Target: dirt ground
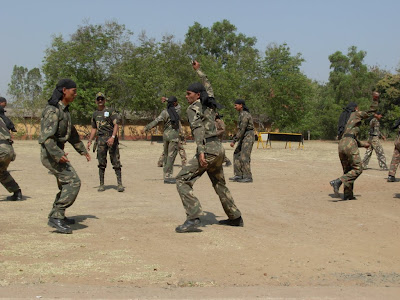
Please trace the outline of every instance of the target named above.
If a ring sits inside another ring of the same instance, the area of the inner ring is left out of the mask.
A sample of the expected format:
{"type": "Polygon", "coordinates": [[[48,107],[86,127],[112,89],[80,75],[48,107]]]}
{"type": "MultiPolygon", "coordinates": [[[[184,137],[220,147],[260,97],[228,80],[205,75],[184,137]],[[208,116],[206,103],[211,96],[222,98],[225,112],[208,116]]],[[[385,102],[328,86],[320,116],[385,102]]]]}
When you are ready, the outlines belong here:
{"type": "MultiPolygon", "coordinates": [[[[38,141],[16,141],[14,147],[17,153],[17,160],[8,168],[23,190],[24,201],[15,202],[5,201],[8,193],[3,187],[0,197],[1,216],[0,223],[0,298],[200,298],[341,299],[398,299],[400,295],[400,183],[386,183],[387,171],[380,171],[374,153],[369,166],[355,183],[356,201],[335,201],[329,181],[340,176],[342,171],[335,142],[306,141],[304,150],[300,150],[292,143],[292,149],[285,149],[285,143],[273,142],[272,149],[257,149],[255,144],[252,156],[253,183],[227,183],[246,225],[242,228],[218,226],[217,221],[227,218],[206,174],[193,186],[206,214],[202,219],[202,232],[179,234],[173,230],[186,219],[175,185],[163,185],[162,170],[155,165],[162,150],[162,144],[142,141],[121,142],[121,154],[123,182],[127,190],[123,193],[116,192],[116,178],[110,164],[106,171],[106,191],[99,194],[97,161],[93,155],[89,164],[68,145],[66,150],[82,181],[82,186],[77,201],[66,213],[77,220],[71,235],[57,234],[47,224],[47,215],[58,190],[55,179],[40,163],[38,141]]],[[[386,141],[384,148],[389,165],[393,151],[393,142],[386,141]]],[[[194,155],[195,145],[189,142],[185,147],[189,158],[194,155]]],[[[225,167],[225,178],[233,176],[233,167],[225,167]]],[[[233,152],[228,143],[224,144],[228,157],[232,158],[233,152]]],[[[174,175],[180,170],[180,159],[178,154],[174,175]]]]}

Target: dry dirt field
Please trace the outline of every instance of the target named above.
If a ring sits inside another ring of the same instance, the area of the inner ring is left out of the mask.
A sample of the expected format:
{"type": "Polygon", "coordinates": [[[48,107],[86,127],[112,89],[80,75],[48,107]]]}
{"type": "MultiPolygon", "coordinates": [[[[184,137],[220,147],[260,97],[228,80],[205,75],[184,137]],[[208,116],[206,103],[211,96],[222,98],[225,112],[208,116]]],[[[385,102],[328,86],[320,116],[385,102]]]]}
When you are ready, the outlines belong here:
{"type": "MultiPolygon", "coordinates": [[[[97,193],[98,179],[97,161],[93,155],[89,164],[68,145],[66,150],[82,181],[81,191],[75,204],[67,210],[67,215],[78,220],[71,235],[56,234],[47,224],[47,216],[57,191],[55,178],[41,165],[37,141],[16,141],[17,160],[8,167],[11,173],[20,185],[24,195],[24,201],[14,202],[6,201],[7,192],[3,187],[0,198],[1,215],[0,224],[0,298],[150,298],[209,299],[213,298],[328,299],[400,299],[400,183],[386,183],[387,172],[380,170],[374,153],[369,167],[355,183],[356,201],[335,201],[329,181],[341,175],[341,167],[335,142],[306,141],[304,150],[284,148],[285,143],[273,142],[272,149],[254,149],[252,159],[253,183],[227,183],[241,212],[246,226],[242,228],[218,226],[217,221],[226,217],[206,174],[193,186],[206,214],[201,232],[180,234],[173,230],[186,219],[175,185],[163,185],[162,170],[155,165],[162,150],[162,144],[144,141],[120,143],[123,179],[126,190],[123,194],[116,191],[116,179],[110,164],[106,172],[106,192],[97,193]]],[[[389,164],[393,151],[393,142],[384,142],[384,149],[389,164]]],[[[188,157],[194,156],[195,145],[189,142],[186,146],[188,157]]],[[[233,167],[225,167],[225,178],[233,176],[233,167]]],[[[228,157],[232,158],[233,150],[224,142],[228,157]]],[[[180,159],[178,154],[174,175],[180,170],[180,159]]]]}

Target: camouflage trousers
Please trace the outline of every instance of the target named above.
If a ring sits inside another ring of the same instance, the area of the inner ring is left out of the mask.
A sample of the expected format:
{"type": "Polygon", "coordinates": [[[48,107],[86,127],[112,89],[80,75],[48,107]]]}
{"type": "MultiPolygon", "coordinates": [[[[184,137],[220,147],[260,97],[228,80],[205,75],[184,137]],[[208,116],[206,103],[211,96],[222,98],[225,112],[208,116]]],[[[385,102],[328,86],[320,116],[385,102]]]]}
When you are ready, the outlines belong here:
{"type": "Polygon", "coordinates": [[[10,145],[5,144],[1,144],[0,147],[0,181],[2,185],[6,188],[8,192],[13,193],[19,190],[19,186],[7,170],[8,167],[11,161],[15,160],[15,153],[12,146],[10,145]]]}
{"type": "Polygon", "coordinates": [[[53,160],[47,151],[44,146],[42,146],[41,153],[41,160],[43,165],[55,176],[57,180],[57,184],[60,191],[56,195],[53,207],[49,214],[49,218],[64,219],[65,217],[65,210],[73,204],[76,199],[80,189],[81,185],[80,179],[75,170],[69,162],[65,163],[59,163],[53,160]]]}
{"type": "Polygon", "coordinates": [[[343,170],[343,174],[340,178],[344,186],[344,194],[348,196],[353,196],[353,192],[354,184],[355,180],[360,176],[363,170],[359,151],[357,141],[354,139],[349,137],[345,137],[340,140],[339,145],[339,156],[342,166],[343,170]]]}
{"type": "Polygon", "coordinates": [[[179,142],[175,141],[172,141],[164,139],[163,146],[164,146],[163,157],[164,158],[163,163],[163,174],[164,178],[171,178],[173,173],[173,168],[174,162],[178,152],[179,142]]]}
{"type": "Polygon", "coordinates": [[[254,136],[253,131],[249,131],[249,132],[245,134],[243,140],[239,141],[237,147],[236,147],[233,155],[234,167],[234,175],[239,176],[245,178],[252,178],[251,167],[250,168],[251,158],[251,153],[253,148],[254,140],[254,136]]]}
{"type": "MultiPolygon", "coordinates": [[[[186,165],[187,161],[187,158],[185,150],[183,147],[183,146],[182,142],[179,142],[178,145],[178,152],[181,158],[181,162],[182,166],[186,165]]],[[[164,151],[163,151],[157,163],[158,168],[159,167],[163,167],[164,165],[164,157],[165,159],[164,151]]]]}
{"type": "Polygon", "coordinates": [[[123,166],[121,166],[119,149],[118,144],[118,140],[116,139],[113,145],[109,147],[105,139],[104,141],[99,138],[97,149],[97,151],[98,167],[101,169],[105,169],[107,165],[107,153],[109,153],[110,159],[114,169],[119,169],[123,166]]]}
{"type": "Polygon", "coordinates": [[[229,219],[235,219],[241,216],[241,213],[236,206],[229,190],[226,185],[222,164],[224,159],[225,152],[224,149],[220,143],[214,141],[215,145],[215,149],[214,154],[205,153],[205,158],[208,164],[208,167],[201,167],[198,160],[197,155],[189,161],[185,167],[184,165],[176,178],[177,180],[177,189],[182,201],[188,219],[192,219],[197,218],[203,215],[203,211],[200,203],[197,197],[193,193],[193,186],[197,179],[199,179],[206,171],[211,181],[213,187],[219,198],[224,210],[229,219]]]}
{"type": "Polygon", "coordinates": [[[381,169],[387,169],[386,160],[383,148],[378,137],[373,137],[372,139],[370,138],[369,142],[371,146],[367,149],[362,163],[364,170],[368,165],[373,152],[375,150],[379,165],[381,169]]]}
{"type": "Polygon", "coordinates": [[[395,176],[396,172],[400,162],[400,134],[395,141],[395,146],[392,158],[388,175],[393,176],[395,176]]]}

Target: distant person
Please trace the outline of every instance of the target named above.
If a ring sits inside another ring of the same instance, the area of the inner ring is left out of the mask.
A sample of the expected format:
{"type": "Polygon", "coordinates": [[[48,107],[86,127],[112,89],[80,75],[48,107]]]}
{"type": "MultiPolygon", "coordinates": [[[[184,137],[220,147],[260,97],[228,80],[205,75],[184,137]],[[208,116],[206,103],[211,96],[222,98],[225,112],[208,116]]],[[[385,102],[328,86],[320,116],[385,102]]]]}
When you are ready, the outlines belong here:
{"type": "MultiPolygon", "coordinates": [[[[187,161],[187,157],[186,152],[183,146],[186,142],[185,135],[181,122],[179,120],[179,135],[178,148],[178,152],[181,158],[181,164],[182,166],[186,165],[187,161]]],[[[162,154],[161,154],[157,163],[158,168],[159,167],[163,167],[164,165],[164,160],[165,156],[164,154],[164,150],[163,150],[162,154]]],[[[178,113],[179,115],[181,111],[181,106],[178,104],[175,108],[178,113]]],[[[164,104],[167,100],[167,98],[166,97],[162,97],[162,101],[164,104]]]]}
{"type": "Polygon", "coordinates": [[[342,166],[344,174],[341,177],[331,181],[330,184],[333,188],[335,197],[340,197],[339,193],[339,189],[342,183],[344,184],[344,196],[343,200],[355,200],[356,198],[353,193],[354,183],[356,179],[360,176],[363,170],[361,159],[358,147],[363,147],[367,148],[371,145],[367,142],[358,141],[358,133],[359,135],[361,121],[370,117],[376,112],[379,100],[379,92],[373,92],[373,99],[369,111],[359,111],[358,105],[353,102],[349,103],[342,113],[339,119],[338,134],[341,137],[338,146],[339,156],[342,166]],[[344,128],[341,133],[341,128],[344,128]]]}
{"type": "Polygon", "coordinates": [[[363,161],[363,169],[367,169],[373,151],[375,150],[379,165],[382,170],[388,170],[386,163],[386,159],[385,157],[383,148],[380,142],[380,138],[386,141],[386,137],[381,133],[380,128],[380,122],[379,122],[382,117],[382,113],[376,112],[370,122],[369,138],[368,142],[370,146],[366,151],[363,161]]]}
{"type": "Polygon", "coordinates": [[[165,185],[166,184],[175,184],[176,182],[175,178],[173,178],[173,167],[176,156],[178,152],[179,136],[180,109],[177,110],[178,102],[177,98],[175,96],[171,96],[166,100],[167,106],[154,121],[146,125],[142,131],[142,135],[161,122],[165,123],[164,124],[163,140],[164,152],[163,175],[165,185]]]}
{"type": "Polygon", "coordinates": [[[8,192],[13,193],[13,195],[7,197],[7,200],[12,201],[22,200],[22,193],[20,188],[18,184],[7,170],[10,162],[15,160],[16,155],[12,146],[13,142],[11,138],[10,131],[16,131],[14,125],[4,114],[4,108],[6,105],[6,99],[0,96],[0,181],[2,185],[6,188],[8,192]]]}
{"type": "Polygon", "coordinates": [[[186,98],[189,104],[187,111],[188,119],[195,142],[197,146],[196,156],[190,160],[181,170],[177,176],[177,189],[186,212],[186,221],[182,224],[175,228],[176,232],[181,233],[197,231],[199,226],[201,226],[200,216],[203,216],[202,208],[198,199],[193,192],[193,185],[206,171],[211,181],[214,189],[218,195],[224,210],[229,219],[219,221],[220,225],[243,227],[243,221],[240,211],[236,206],[229,190],[226,186],[222,164],[225,155],[225,151],[216,134],[215,121],[215,113],[217,106],[211,85],[206,76],[200,69],[200,65],[197,61],[193,61],[193,68],[202,80],[203,84],[197,82],[188,86],[186,93],[186,98]]]}
{"type": "Polygon", "coordinates": [[[62,79],[58,83],[42,114],[41,123],[41,131],[39,139],[39,143],[41,146],[41,160],[43,165],[56,177],[58,187],[60,191],[56,196],[52,209],[48,217],[48,225],[55,228],[57,232],[67,234],[72,233],[72,228],[68,225],[76,223],[74,219],[65,217],[65,210],[73,204],[76,199],[80,189],[81,182],[75,170],[67,157],[68,153],[64,152],[64,146],[67,141],[72,145],[77,152],[86,157],[89,162],[91,158],[80,138],[76,128],[72,124],[69,110],[69,106],[74,100],[77,95],[76,83],[69,79],[62,79]]]}
{"type": "Polygon", "coordinates": [[[109,153],[110,159],[117,178],[117,192],[124,192],[124,187],[122,183],[122,174],[121,170],[122,166],[120,160],[118,133],[119,129],[118,120],[118,113],[112,108],[106,107],[106,99],[103,93],[99,92],[96,95],[97,110],[92,114],[91,125],[92,127],[90,136],[87,145],[88,152],[90,150],[90,146],[97,132],[97,154],[100,184],[98,189],[99,193],[105,190],[104,181],[105,171],[107,164],[107,153],[109,153]]]}
{"type": "Polygon", "coordinates": [[[237,142],[233,157],[234,165],[234,176],[229,179],[236,182],[246,183],[253,182],[252,174],[251,169],[251,154],[255,140],[253,119],[246,105],[244,100],[240,99],[235,101],[234,107],[239,113],[238,130],[232,141],[230,145],[233,148],[237,142]]]}
{"type": "Polygon", "coordinates": [[[14,124],[13,123],[6,115],[5,117],[5,112],[6,112],[5,108],[7,104],[7,100],[3,97],[0,97],[0,117],[4,122],[6,125],[7,129],[13,132],[17,132],[17,131],[14,124]]]}
{"type": "MultiPolygon", "coordinates": [[[[218,112],[216,113],[215,122],[217,133],[217,135],[220,140],[221,144],[222,143],[224,136],[226,127],[224,122],[222,119],[223,116],[221,115],[218,112]]],[[[229,167],[230,166],[233,164],[231,162],[225,154],[224,160],[225,166],[229,167]]]]}
{"type": "Polygon", "coordinates": [[[396,139],[394,143],[395,146],[391,162],[388,176],[387,181],[390,182],[395,182],[396,180],[395,176],[398,166],[400,162],[400,119],[398,119],[395,123],[395,125],[391,128],[394,130],[398,130],[398,134],[396,139]]]}

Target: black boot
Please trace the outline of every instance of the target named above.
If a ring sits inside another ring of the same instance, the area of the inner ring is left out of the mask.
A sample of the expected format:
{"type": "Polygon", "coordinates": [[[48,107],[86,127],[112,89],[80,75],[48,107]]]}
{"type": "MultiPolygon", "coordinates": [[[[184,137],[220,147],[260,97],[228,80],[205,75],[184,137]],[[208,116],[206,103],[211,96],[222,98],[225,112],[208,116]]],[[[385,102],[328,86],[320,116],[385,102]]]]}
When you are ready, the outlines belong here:
{"type": "Polygon", "coordinates": [[[17,201],[22,200],[22,193],[20,188],[18,191],[14,192],[14,194],[10,196],[7,197],[7,200],[10,201],[17,201]]]}
{"type": "Polygon", "coordinates": [[[331,181],[330,180],[330,184],[333,188],[335,197],[340,197],[339,193],[339,189],[342,183],[340,179],[339,178],[331,181]]]}
{"type": "Polygon", "coordinates": [[[388,182],[395,182],[396,181],[395,176],[389,175],[388,174],[387,181],[388,182]]]}
{"type": "Polygon", "coordinates": [[[49,218],[48,223],[49,226],[55,228],[57,232],[62,233],[68,234],[72,233],[72,230],[66,223],[63,219],[49,218]]]}
{"type": "Polygon", "coordinates": [[[117,168],[116,170],[115,168],[115,172],[117,179],[118,186],[117,188],[118,192],[123,192],[124,190],[124,188],[122,184],[122,179],[121,168],[117,168]]]}
{"type": "Polygon", "coordinates": [[[235,219],[231,219],[223,220],[219,221],[219,225],[234,226],[239,227],[243,227],[244,225],[244,223],[242,218],[240,215],[240,217],[235,219]]]}
{"type": "Polygon", "coordinates": [[[177,227],[176,227],[175,231],[178,233],[193,232],[200,231],[197,229],[201,224],[201,222],[199,218],[194,218],[196,219],[187,220],[181,225],[177,227]]]}
{"type": "Polygon", "coordinates": [[[105,191],[104,181],[105,173],[105,169],[99,168],[99,174],[100,184],[98,190],[100,192],[105,191]]]}

